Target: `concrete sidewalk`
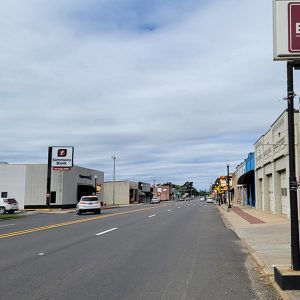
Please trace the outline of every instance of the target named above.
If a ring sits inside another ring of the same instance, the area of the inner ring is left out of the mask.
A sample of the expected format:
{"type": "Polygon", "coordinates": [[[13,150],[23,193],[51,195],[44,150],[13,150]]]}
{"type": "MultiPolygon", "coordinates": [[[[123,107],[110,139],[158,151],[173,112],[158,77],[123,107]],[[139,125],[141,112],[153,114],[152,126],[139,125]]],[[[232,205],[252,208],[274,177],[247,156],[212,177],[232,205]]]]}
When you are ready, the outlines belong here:
{"type": "Polygon", "coordinates": [[[275,215],[252,208],[237,205],[233,205],[232,209],[227,210],[227,203],[220,206],[216,205],[217,206],[226,225],[234,231],[237,235],[245,244],[251,255],[263,269],[265,273],[269,276],[284,299],[300,299],[300,291],[281,291],[279,287],[274,280],[274,266],[291,266],[290,228],[290,221],[285,215],[275,215]]]}

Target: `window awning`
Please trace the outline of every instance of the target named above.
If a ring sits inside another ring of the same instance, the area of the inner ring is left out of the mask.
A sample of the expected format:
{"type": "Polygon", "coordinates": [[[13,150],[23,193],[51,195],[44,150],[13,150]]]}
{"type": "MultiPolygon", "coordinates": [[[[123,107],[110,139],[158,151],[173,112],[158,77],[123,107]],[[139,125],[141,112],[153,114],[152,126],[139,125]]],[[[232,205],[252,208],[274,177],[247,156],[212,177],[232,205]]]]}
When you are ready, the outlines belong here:
{"type": "Polygon", "coordinates": [[[244,174],[240,176],[237,183],[240,184],[253,184],[254,182],[254,170],[251,170],[249,171],[244,174]]]}

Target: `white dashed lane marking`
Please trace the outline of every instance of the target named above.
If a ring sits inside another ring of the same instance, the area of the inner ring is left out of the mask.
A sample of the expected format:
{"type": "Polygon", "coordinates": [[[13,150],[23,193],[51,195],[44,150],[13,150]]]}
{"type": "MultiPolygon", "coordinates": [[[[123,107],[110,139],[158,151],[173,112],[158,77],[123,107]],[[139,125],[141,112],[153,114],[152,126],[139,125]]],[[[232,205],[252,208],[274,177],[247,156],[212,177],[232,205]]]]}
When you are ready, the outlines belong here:
{"type": "Polygon", "coordinates": [[[157,215],[155,214],[148,216],[150,218],[155,217],[157,215]]]}
{"type": "Polygon", "coordinates": [[[6,227],[16,225],[14,224],[8,224],[4,225],[1,225],[0,227],[6,227]]]}
{"type": "Polygon", "coordinates": [[[108,230],[95,234],[97,235],[97,236],[105,234],[118,229],[119,228],[113,228],[108,230]]]}

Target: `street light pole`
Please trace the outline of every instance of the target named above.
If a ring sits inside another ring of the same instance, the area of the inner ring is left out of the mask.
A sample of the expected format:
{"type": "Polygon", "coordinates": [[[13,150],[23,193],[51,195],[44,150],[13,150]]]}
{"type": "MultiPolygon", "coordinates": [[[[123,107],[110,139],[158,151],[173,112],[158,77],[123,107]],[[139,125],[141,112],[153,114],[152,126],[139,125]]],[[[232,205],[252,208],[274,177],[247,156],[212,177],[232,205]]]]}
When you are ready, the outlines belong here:
{"type": "Polygon", "coordinates": [[[298,271],[300,270],[299,230],[298,212],[297,193],[297,183],[295,165],[295,143],[294,120],[294,98],[293,75],[294,66],[298,70],[300,66],[299,63],[291,62],[287,62],[287,85],[288,119],[289,160],[289,179],[290,201],[290,210],[291,232],[291,246],[292,268],[293,270],[298,271]]]}
{"type": "Polygon", "coordinates": [[[227,188],[228,204],[228,208],[231,208],[230,199],[230,189],[229,182],[230,184],[229,171],[229,163],[227,163],[227,188]]]}
{"type": "Polygon", "coordinates": [[[116,156],[114,155],[112,156],[113,162],[113,205],[115,205],[115,164],[116,156]]]}
{"type": "Polygon", "coordinates": [[[97,194],[97,175],[94,176],[95,182],[95,197],[97,194]]]}

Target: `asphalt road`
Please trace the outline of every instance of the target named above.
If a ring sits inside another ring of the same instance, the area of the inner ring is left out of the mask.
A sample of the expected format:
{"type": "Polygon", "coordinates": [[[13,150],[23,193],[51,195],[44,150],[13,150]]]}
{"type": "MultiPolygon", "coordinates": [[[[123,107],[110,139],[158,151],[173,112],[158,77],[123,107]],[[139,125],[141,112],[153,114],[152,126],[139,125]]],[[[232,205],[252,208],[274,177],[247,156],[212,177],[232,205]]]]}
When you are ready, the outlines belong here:
{"type": "Polygon", "coordinates": [[[142,205],[122,209],[106,210],[100,215],[85,215],[79,216],[70,213],[50,214],[34,214],[22,219],[0,221],[0,228],[0,287],[1,299],[98,299],[147,300],[168,299],[172,300],[215,299],[258,299],[252,286],[245,264],[247,256],[240,242],[232,231],[225,227],[215,207],[211,204],[195,200],[188,202],[169,203],[157,205],[142,205]]]}

